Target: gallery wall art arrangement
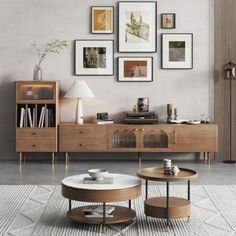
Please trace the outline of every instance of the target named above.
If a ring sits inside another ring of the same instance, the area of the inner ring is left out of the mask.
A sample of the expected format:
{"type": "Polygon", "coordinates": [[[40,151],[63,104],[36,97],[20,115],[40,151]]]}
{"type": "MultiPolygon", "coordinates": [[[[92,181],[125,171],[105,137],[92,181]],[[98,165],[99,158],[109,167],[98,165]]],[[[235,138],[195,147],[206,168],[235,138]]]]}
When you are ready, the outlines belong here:
{"type": "MultiPolygon", "coordinates": [[[[117,81],[122,82],[153,82],[153,56],[145,57],[141,56],[142,53],[157,53],[157,1],[125,1],[119,1],[117,7],[118,20],[117,49],[118,53],[135,53],[136,57],[117,57],[117,81]]],[[[113,40],[82,40],[80,39],[75,41],[75,75],[114,75],[114,44],[113,40]]],[[[167,33],[161,35],[162,42],[160,51],[162,56],[161,69],[193,69],[193,34],[189,33],[167,33]]],[[[91,6],[91,18],[90,30],[91,34],[101,34],[105,35],[114,33],[114,6],[91,6]]],[[[161,29],[172,29],[176,28],[176,13],[161,13],[161,29]]]]}

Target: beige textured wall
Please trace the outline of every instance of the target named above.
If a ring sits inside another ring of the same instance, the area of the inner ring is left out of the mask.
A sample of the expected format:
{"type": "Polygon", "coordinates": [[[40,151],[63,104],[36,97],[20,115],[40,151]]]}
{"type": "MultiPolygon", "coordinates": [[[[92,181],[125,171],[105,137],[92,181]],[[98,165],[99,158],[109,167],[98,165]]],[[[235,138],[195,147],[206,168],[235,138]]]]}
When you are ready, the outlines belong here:
{"type": "MultiPolygon", "coordinates": [[[[49,57],[42,67],[44,80],[60,80],[62,93],[67,89],[75,79],[85,79],[97,98],[84,100],[84,114],[87,119],[94,117],[96,113],[107,111],[115,119],[120,120],[124,111],[130,110],[138,97],[150,97],[150,110],[157,110],[161,119],[166,119],[166,104],[171,103],[178,108],[180,118],[198,119],[202,112],[213,118],[213,0],[157,0],[158,24],[158,52],[154,54],[136,54],[140,55],[152,55],[154,59],[154,81],[150,83],[120,83],[116,81],[116,62],[115,66],[115,76],[99,76],[78,77],[73,75],[73,39],[116,39],[116,35],[91,35],[89,27],[90,23],[90,6],[97,5],[116,5],[117,1],[113,0],[23,0],[0,0],[0,105],[1,109],[0,116],[0,158],[5,158],[6,154],[14,156],[14,145],[15,141],[14,132],[14,93],[13,80],[32,80],[32,73],[34,66],[37,62],[36,57],[30,46],[33,41],[43,44],[56,38],[69,40],[70,47],[58,55],[49,57]],[[194,70],[160,70],[160,33],[173,33],[177,32],[186,33],[191,32],[194,36],[194,70]],[[160,30],[160,14],[165,12],[175,12],[177,17],[177,28],[173,30],[160,30]]],[[[75,102],[61,100],[61,121],[73,121],[75,114],[75,102]]],[[[135,54],[121,54],[115,53],[115,58],[122,55],[126,56],[135,54]]],[[[115,24],[115,33],[117,28],[115,24]]]]}

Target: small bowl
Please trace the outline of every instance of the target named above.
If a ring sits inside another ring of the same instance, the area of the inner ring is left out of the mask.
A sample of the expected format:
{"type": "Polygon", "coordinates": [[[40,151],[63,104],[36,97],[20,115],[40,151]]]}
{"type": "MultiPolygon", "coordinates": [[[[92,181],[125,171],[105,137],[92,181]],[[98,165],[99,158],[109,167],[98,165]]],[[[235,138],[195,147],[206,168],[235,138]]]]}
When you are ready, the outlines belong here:
{"type": "Polygon", "coordinates": [[[96,180],[103,180],[106,175],[108,174],[108,170],[102,169],[89,169],[88,172],[91,177],[96,180]]]}

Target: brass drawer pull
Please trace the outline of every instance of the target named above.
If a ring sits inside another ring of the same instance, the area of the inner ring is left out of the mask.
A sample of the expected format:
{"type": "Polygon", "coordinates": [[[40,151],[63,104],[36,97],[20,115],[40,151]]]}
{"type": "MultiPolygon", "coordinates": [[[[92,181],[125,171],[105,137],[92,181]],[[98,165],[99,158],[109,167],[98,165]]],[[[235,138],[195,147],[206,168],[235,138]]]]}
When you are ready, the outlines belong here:
{"type": "Polygon", "coordinates": [[[79,144],[79,146],[81,146],[82,147],[86,145],[84,144],[79,144]]]}
{"type": "Polygon", "coordinates": [[[139,129],[136,128],[132,130],[134,131],[135,132],[139,129]]]}
{"type": "Polygon", "coordinates": [[[143,128],[141,129],[139,130],[143,132],[146,130],[143,128]]]}
{"type": "Polygon", "coordinates": [[[36,133],[34,132],[32,132],[32,135],[36,135],[36,133]]]}
{"type": "Polygon", "coordinates": [[[32,147],[36,147],[36,144],[32,144],[32,147]]]}

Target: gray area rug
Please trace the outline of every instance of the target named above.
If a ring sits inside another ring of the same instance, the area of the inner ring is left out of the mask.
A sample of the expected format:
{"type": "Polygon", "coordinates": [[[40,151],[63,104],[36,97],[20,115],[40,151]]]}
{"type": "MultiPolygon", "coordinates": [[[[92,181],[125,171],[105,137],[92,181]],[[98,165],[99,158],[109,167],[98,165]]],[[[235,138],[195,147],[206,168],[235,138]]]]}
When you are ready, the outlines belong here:
{"type": "MultiPolygon", "coordinates": [[[[113,230],[108,228],[106,232],[102,234],[100,226],[92,225],[84,225],[76,224],[67,219],[66,214],[68,207],[68,200],[61,196],[61,186],[51,186],[14,185],[8,186],[3,184],[0,188],[0,235],[23,236],[47,236],[51,235],[56,236],[64,235],[73,236],[95,236],[102,235],[106,236],[115,235],[140,236],[173,235],[184,236],[197,235],[201,236],[236,235],[236,186],[192,186],[191,190],[192,214],[189,222],[185,219],[172,220],[169,232],[165,232],[165,221],[149,217],[147,222],[143,212],[144,190],[143,188],[143,195],[132,203],[132,208],[137,212],[137,220],[135,224],[125,225],[118,225],[117,228],[124,231],[120,234],[113,230]]],[[[182,185],[171,185],[170,190],[170,195],[175,196],[186,197],[187,187],[182,185]]],[[[165,196],[165,186],[153,186],[149,188],[149,196],[165,196]]],[[[87,204],[73,201],[73,207],[87,204]]],[[[127,206],[127,202],[123,203],[117,204],[127,206]]]]}

